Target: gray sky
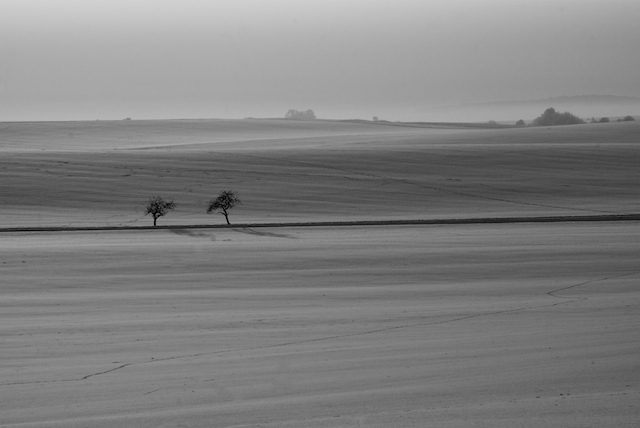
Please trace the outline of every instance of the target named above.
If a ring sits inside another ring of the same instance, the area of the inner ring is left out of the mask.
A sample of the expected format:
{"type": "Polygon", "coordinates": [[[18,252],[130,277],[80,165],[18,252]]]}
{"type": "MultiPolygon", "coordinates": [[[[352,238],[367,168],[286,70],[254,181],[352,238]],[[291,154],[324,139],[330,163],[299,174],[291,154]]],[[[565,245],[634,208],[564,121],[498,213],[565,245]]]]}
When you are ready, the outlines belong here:
{"type": "Polygon", "coordinates": [[[371,118],[374,114],[389,120],[419,120],[415,111],[431,106],[492,101],[536,99],[562,95],[606,94],[640,96],[638,77],[640,66],[640,0],[173,0],[0,0],[0,120],[78,120],[135,118],[202,118],[283,117],[288,109],[313,109],[320,118],[371,118]]]}

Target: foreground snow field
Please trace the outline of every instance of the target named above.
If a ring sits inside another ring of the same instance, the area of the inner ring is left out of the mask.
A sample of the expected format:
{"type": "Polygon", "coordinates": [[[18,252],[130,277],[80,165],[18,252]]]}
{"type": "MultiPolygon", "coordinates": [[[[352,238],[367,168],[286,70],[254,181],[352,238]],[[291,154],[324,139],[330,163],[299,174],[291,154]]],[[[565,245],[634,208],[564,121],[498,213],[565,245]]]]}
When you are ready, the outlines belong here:
{"type": "Polygon", "coordinates": [[[132,231],[128,232],[2,233],[0,251],[0,341],[0,426],[7,427],[462,427],[635,427],[640,416],[640,225],[636,222],[615,223],[357,227],[132,231]]]}

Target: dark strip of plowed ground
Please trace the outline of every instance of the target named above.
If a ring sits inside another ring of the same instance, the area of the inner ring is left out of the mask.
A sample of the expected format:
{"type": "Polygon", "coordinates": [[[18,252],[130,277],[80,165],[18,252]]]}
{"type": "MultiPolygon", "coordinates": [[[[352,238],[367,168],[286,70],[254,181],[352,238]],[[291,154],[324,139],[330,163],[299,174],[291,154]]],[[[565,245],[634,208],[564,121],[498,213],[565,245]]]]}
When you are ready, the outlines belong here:
{"type": "Polygon", "coordinates": [[[528,223],[590,222],[640,221],[640,214],[625,214],[623,215],[562,216],[532,217],[477,218],[465,218],[418,220],[388,220],[354,221],[311,222],[260,223],[205,225],[172,225],[150,226],[97,226],[75,227],[24,227],[0,228],[0,232],[56,232],[141,230],[184,229],[242,228],[255,228],[262,227],[266,228],[299,227],[330,227],[410,225],[454,225],[487,224],[528,223]]]}

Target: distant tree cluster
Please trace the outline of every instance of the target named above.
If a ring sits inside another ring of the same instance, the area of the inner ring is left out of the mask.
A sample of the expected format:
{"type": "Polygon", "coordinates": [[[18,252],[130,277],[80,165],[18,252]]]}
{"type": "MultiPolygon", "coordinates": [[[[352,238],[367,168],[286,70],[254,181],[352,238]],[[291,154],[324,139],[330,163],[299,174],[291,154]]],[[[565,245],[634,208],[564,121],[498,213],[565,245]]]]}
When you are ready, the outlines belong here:
{"type": "Polygon", "coordinates": [[[316,118],[315,114],[313,110],[309,109],[305,111],[299,111],[294,109],[290,109],[285,115],[285,119],[302,120],[315,120],[316,118]]]}
{"type": "MultiPolygon", "coordinates": [[[[532,121],[531,126],[553,126],[558,125],[581,124],[585,123],[585,121],[578,117],[568,112],[559,113],[553,108],[547,108],[541,116],[540,116],[532,121]]],[[[611,121],[611,119],[607,117],[602,117],[598,119],[594,117],[589,119],[589,123],[607,123],[611,121]]],[[[615,122],[636,121],[633,116],[628,115],[623,118],[618,118],[615,122]]],[[[515,123],[520,126],[526,125],[522,119],[515,123]]]]}
{"type": "MultiPolygon", "coordinates": [[[[224,190],[217,196],[219,197],[210,200],[206,211],[209,215],[218,211],[225,217],[227,224],[230,224],[228,216],[228,211],[235,206],[242,204],[235,191],[224,190]]],[[[154,225],[156,227],[158,218],[166,215],[169,211],[174,209],[177,205],[171,200],[165,200],[159,196],[152,196],[147,202],[145,206],[145,215],[152,214],[154,225]]]]}
{"type": "MultiPolygon", "coordinates": [[[[594,116],[590,119],[590,123],[606,123],[610,122],[610,118],[606,117],[603,117],[597,120],[594,116]]],[[[623,118],[619,118],[615,121],[618,122],[635,121],[635,117],[628,115],[623,118]]]]}
{"type": "Polygon", "coordinates": [[[542,115],[532,121],[532,126],[553,126],[560,125],[581,124],[585,122],[578,117],[568,112],[559,113],[553,108],[548,108],[542,115]]]}

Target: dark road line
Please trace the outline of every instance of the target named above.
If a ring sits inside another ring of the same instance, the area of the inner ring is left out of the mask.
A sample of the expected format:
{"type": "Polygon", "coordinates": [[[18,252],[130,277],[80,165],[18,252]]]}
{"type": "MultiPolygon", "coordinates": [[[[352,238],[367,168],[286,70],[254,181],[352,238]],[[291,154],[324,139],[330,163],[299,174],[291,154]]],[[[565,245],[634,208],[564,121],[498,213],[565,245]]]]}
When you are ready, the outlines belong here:
{"type": "Polygon", "coordinates": [[[209,224],[145,226],[94,226],[72,227],[57,226],[43,227],[6,227],[0,228],[0,233],[25,232],[71,232],[94,231],[121,231],[154,230],[199,229],[263,228],[306,227],[333,227],[366,226],[417,225],[457,225],[490,224],[533,223],[591,222],[640,221],[640,214],[615,214],[609,215],[559,216],[533,217],[514,217],[480,218],[427,219],[405,220],[340,221],[314,222],[259,223],[241,223],[229,225],[223,224],[217,225],[209,224]]]}

